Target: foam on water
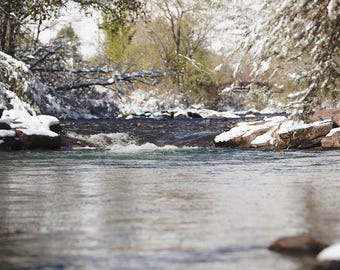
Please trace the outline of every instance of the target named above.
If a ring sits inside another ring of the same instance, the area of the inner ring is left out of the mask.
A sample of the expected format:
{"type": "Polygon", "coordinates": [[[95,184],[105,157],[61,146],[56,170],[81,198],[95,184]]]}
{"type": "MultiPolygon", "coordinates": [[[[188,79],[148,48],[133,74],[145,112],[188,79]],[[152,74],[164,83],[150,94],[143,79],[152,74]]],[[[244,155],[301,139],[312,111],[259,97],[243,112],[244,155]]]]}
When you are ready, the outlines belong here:
{"type": "Polygon", "coordinates": [[[106,148],[112,152],[119,153],[131,153],[146,152],[165,151],[171,151],[181,149],[181,148],[172,145],[158,146],[152,143],[146,143],[141,145],[133,144],[122,145],[116,144],[106,147],[106,148]]]}
{"type": "MultiPolygon", "coordinates": [[[[95,145],[96,147],[103,148],[115,153],[132,153],[143,152],[166,151],[171,151],[180,149],[184,149],[173,145],[158,146],[153,143],[146,143],[139,145],[133,137],[126,133],[101,133],[89,135],[82,135],[73,133],[69,133],[68,136],[74,138],[82,140],[86,142],[90,145],[95,145]]],[[[87,149],[90,147],[86,147],[87,149]]]]}

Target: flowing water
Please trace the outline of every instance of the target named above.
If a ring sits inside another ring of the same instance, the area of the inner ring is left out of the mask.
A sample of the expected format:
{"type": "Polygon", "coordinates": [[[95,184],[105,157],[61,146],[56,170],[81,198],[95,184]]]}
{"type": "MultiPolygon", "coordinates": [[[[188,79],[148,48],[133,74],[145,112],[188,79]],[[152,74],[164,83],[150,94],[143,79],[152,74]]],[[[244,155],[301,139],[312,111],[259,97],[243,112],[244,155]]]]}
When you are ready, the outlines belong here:
{"type": "MultiPolygon", "coordinates": [[[[307,233],[326,243],[340,241],[340,214],[339,151],[271,151],[224,149],[194,147],[158,146],[156,138],[150,143],[129,143],[129,133],[107,134],[111,139],[105,149],[89,149],[54,151],[44,151],[0,152],[0,269],[65,269],[69,270],[78,269],[226,269],[302,269],[299,261],[270,252],[266,247],[278,237],[303,233],[307,233]]],[[[188,138],[181,133],[180,138],[188,138]]]]}

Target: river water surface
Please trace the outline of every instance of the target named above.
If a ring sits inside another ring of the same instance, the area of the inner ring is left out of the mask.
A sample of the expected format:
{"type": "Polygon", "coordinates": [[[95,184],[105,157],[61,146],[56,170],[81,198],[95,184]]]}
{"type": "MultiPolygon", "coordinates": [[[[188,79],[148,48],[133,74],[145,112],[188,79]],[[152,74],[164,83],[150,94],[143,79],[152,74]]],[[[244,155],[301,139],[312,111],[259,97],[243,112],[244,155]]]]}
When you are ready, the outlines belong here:
{"type": "Polygon", "coordinates": [[[105,149],[88,149],[45,152],[0,152],[0,269],[170,269],[241,269],[298,269],[302,267],[298,261],[272,253],[265,248],[278,237],[303,233],[307,233],[326,243],[340,241],[340,182],[340,151],[267,151],[165,146],[161,147],[148,143],[140,145],[124,143],[120,144],[116,142],[105,149]]]}

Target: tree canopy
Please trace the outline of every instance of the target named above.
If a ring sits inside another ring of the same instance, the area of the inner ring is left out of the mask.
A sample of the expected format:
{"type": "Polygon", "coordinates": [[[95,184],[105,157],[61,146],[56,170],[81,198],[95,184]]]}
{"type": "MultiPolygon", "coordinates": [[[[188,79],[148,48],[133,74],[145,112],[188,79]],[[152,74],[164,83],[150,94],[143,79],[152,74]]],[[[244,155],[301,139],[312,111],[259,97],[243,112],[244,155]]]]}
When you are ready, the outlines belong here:
{"type": "Polygon", "coordinates": [[[115,21],[124,24],[127,20],[132,21],[144,14],[144,2],[137,0],[84,0],[18,0],[14,1],[10,0],[0,0],[0,49],[6,53],[11,55],[15,55],[16,49],[20,36],[23,32],[25,27],[31,23],[40,24],[44,21],[54,16],[58,15],[58,11],[63,7],[65,7],[66,3],[71,1],[79,4],[82,9],[98,9],[106,15],[109,21],[115,21]]]}

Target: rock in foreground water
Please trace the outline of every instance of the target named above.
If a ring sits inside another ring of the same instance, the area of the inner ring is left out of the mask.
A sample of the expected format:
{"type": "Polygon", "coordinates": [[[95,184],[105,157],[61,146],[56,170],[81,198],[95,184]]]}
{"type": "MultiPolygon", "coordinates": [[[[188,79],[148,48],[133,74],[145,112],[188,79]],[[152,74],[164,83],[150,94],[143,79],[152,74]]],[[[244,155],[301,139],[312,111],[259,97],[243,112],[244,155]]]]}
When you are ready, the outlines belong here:
{"type": "Polygon", "coordinates": [[[269,250],[271,250],[280,253],[298,256],[303,255],[316,255],[326,247],[328,246],[324,244],[320,242],[319,242],[311,237],[306,235],[299,235],[301,236],[284,237],[277,240],[269,246],[269,250]]]}
{"type": "Polygon", "coordinates": [[[61,130],[60,124],[58,119],[52,116],[45,115],[33,116],[24,111],[9,110],[3,112],[2,118],[0,120],[0,149],[18,150],[21,149],[60,149],[61,143],[60,135],[59,134],[61,130]]]}

